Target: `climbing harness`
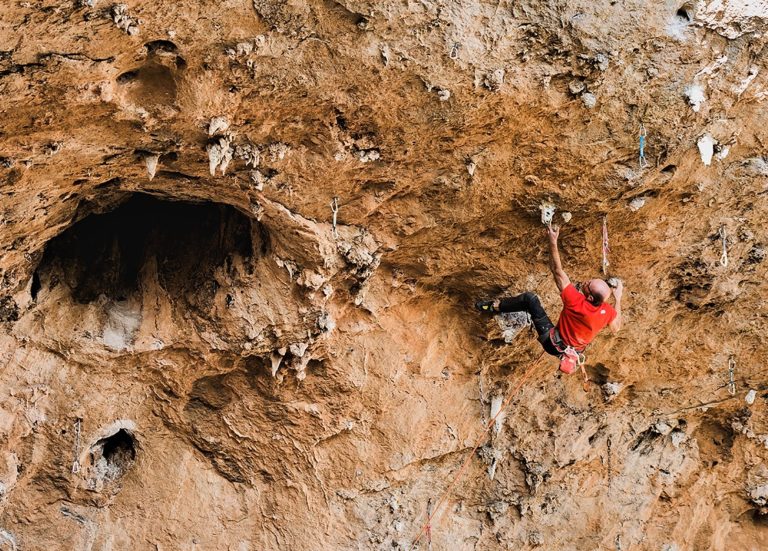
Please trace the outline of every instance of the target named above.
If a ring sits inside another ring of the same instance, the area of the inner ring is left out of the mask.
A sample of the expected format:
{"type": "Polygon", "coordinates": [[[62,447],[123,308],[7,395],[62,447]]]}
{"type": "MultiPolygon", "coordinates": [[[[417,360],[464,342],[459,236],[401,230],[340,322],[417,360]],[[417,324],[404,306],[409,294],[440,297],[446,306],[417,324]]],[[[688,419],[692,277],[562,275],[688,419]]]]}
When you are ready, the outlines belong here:
{"type": "Polygon", "coordinates": [[[719,235],[722,241],[722,254],[720,259],[720,263],[723,268],[725,268],[728,266],[727,243],[727,239],[725,226],[722,226],[719,231],[719,235]]]}
{"type": "Polygon", "coordinates": [[[608,232],[607,223],[607,215],[603,217],[602,232],[602,270],[604,275],[607,275],[607,269],[609,265],[608,256],[609,251],[610,253],[608,232]]]}
{"type": "Polygon", "coordinates": [[[337,223],[337,216],[339,208],[338,203],[338,198],[334,196],[331,203],[332,215],[333,213],[332,222],[332,229],[334,238],[338,240],[337,223]]]}
{"type": "Polygon", "coordinates": [[[729,359],[729,381],[728,385],[729,389],[729,394],[733,396],[736,394],[735,371],[736,364],[735,359],[732,355],[729,359]]]}
{"type": "Polygon", "coordinates": [[[483,438],[494,425],[497,419],[504,411],[523,384],[534,371],[546,354],[546,352],[542,352],[541,354],[522,375],[518,383],[513,389],[505,400],[496,414],[485,425],[481,438],[468,455],[447,488],[441,495],[437,501],[431,514],[428,513],[428,517],[409,547],[412,551],[423,535],[427,534],[428,530],[431,535],[431,524],[436,518],[444,501],[458,482],[468,466],[472,458],[480,447],[483,442],[483,438]]]}
{"type": "Polygon", "coordinates": [[[549,332],[549,338],[555,348],[560,353],[559,360],[560,358],[559,370],[566,374],[571,374],[579,369],[584,377],[583,388],[586,393],[588,389],[589,378],[584,367],[586,359],[584,353],[584,349],[580,350],[564,343],[557,330],[554,326],[549,332]]]}
{"type": "Polygon", "coordinates": [[[639,147],[639,166],[641,170],[647,168],[649,165],[646,159],[645,154],[646,137],[647,135],[646,130],[643,123],[640,124],[639,147]]]}
{"type": "Polygon", "coordinates": [[[75,440],[74,455],[74,459],[72,467],[72,473],[76,474],[80,471],[79,456],[81,433],[81,419],[77,418],[75,422],[75,440]]]}

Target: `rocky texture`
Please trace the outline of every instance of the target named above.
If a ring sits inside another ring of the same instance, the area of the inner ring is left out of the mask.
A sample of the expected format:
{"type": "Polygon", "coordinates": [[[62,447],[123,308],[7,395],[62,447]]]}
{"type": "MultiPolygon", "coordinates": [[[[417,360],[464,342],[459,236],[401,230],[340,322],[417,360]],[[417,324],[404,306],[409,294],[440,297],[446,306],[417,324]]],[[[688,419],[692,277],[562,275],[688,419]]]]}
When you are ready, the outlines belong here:
{"type": "Polygon", "coordinates": [[[768,455],[763,344],[766,327],[767,158],[765,2],[706,0],[683,4],[630,1],[322,1],[126,2],[34,0],[8,3],[0,14],[0,217],[1,277],[0,546],[5,549],[408,549],[423,522],[429,499],[436,501],[476,442],[484,444],[431,527],[436,549],[762,549],[768,546],[765,460],[768,455]],[[499,430],[482,436],[483,424],[538,355],[536,341],[510,321],[483,320],[470,309],[474,298],[534,289],[555,316],[558,300],[546,269],[538,205],[547,201],[559,207],[565,267],[575,280],[592,276],[600,268],[600,222],[608,214],[612,271],[627,282],[626,329],[616,338],[601,336],[588,353],[589,392],[573,377],[556,377],[551,359],[515,397],[499,430]],[[640,123],[647,129],[645,170],[638,165],[640,123]],[[708,166],[698,151],[706,135],[708,166]]]}

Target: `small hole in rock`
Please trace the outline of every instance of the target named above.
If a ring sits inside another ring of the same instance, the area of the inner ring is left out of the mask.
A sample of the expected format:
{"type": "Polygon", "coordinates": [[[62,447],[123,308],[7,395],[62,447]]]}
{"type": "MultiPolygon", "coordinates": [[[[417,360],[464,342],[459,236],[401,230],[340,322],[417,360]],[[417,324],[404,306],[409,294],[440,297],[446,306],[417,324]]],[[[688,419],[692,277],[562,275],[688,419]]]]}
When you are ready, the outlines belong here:
{"type": "Polygon", "coordinates": [[[116,82],[119,84],[126,84],[137,79],[139,75],[138,70],[132,70],[123,73],[117,77],[116,82]]]}
{"type": "Polygon", "coordinates": [[[99,440],[91,447],[90,454],[91,465],[89,470],[90,476],[89,486],[93,489],[99,491],[107,484],[115,481],[125,474],[136,460],[136,445],[134,436],[127,429],[119,429],[116,433],[99,440]]]}
{"type": "Polygon", "coordinates": [[[660,171],[663,173],[669,173],[673,174],[677,171],[677,166],[675,165],[667,165],[660,171]]]}
{"type": "Polygon", "coordinates": [[[128,461],[132,461],[136,458],[136,453],[133,436],[129,432],[121,428],[118,432],[107,438],[99,441],[103,445],[102,452],[102,456],[108,463],[113,464],[124,463],[128,461]]]}
{"type": "Polygon", "coordinates": [[[167,53],[178,53],[178,48],[173,42],[166,40],[155,40],[145,44],[148,54],[152,55],[158,53],[164,52],[167,53]]]}
{"type": "Polygon", "coordinates": [[[683,6],[677,10],[676,15],[677,17],[686,21],[686,22],[690,22],[692,19],[691,14],[688,7],[687,6],[683,6]]]}

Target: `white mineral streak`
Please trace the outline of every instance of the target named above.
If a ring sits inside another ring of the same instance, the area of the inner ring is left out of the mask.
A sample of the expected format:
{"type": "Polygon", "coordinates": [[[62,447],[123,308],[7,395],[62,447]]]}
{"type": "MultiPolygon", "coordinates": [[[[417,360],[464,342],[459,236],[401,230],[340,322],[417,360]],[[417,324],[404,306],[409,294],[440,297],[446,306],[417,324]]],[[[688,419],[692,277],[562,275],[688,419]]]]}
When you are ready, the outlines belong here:
{"type": "Polygon", "coordinates": [[[710,166],[714,152],[714,146],[717,142],[711,135],[705,134],[698,140],[697,144],[700,154],[702,161],[705,166],[710,166]]]}
{"type": "Polygon", "coordinates": [[[688,86],[685,90],[685,94],[688,99],[689,104],[691,105],[694,112],[699,112],[701,105],[706,99],[703,86],[699,84],[695,83],[688,86]]]}
{"type": "Polygon", "coordinates": [[[500,393],[492,398],[490,414],[492,420],[495,416],[494,430],[496,434],[499,434],[503,425],[505,413],[500,413],[503,397],[500,393]]]}
{"type": "Polygon", "coordinates": [[[696,22],[714,30],[729,39],[735,39],[745,34],[753,32],[760,37],[768,22],[768,0],[712,0],[708,2],[703,2],[698,5],[694,18],[696,22]]]}
{"type": "Polygon", "coordinates": [[[159,159],[159,155],[154,154],[152,155],[147,155],[145,158],[145,162],[149,180],[153,179],[156,173],[157,168],[159,159]]]}

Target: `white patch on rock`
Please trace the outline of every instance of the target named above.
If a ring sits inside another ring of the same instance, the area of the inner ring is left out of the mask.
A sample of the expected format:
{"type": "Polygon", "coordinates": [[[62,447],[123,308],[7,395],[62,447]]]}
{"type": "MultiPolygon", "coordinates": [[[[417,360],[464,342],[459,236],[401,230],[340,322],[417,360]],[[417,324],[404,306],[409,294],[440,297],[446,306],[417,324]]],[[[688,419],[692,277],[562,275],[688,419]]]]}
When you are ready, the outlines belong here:
{"type": "Polygon", "coordinates": [[[539,205],[539,209],[541,212],[541,218],[542,224],[549,226],[552,222],[554,215],[556,211],[556,206],[550,202],[545,201],[539,205]]]}
{"type": "Polygon", "coordinates": [[[603,393],[603,397],[606,402],[611,402],[623,389],[623,385],[618,382],[606,382],[600,387],[603,393]]]}
{"type": "Polygon", "coordinates": [[[628,205],[629,210],[633,212],[637,211],[645,205],[646,201],[645,197],[636,197],[632,199],[628,205]]]}
{"type": "Polygon", "coordinates": [[[507,313],[502,313],[496,316],[497,323],[501,331],[502,337],[507,344],[511,344],[519,333],[531,324],[530,315],[526,312],[511,312],[507,313]]]}
{"type": "Polygon", "coordinates": [[[300,358],[303,357],[308,347],[308,343],[294,343],[289,346],[289,351],[295,356],[300,358]]]}
{"type": "Polygon", "coordinates": [[[9,548],[11,551],[15,551],[18,549],[17,542],[14,536],[9,532],[0,528],[0,541],[4,541],[11,545],[9,548]]]}
{"type": "Polygon", "coordinates": [[[250,172],[250,181],[254,184],[254,188],[258,191],[262,191],[267,180],[266,176],[258,170],[254,170],[250,172]]]}
{"type": "Polygon", "coordinates": [[[502,402],[503,404],[503,394],[496,394],[492,399],[490,409],[490,418],[492,419],[496,417],[494,424],[494,430],[496,434],[499,434],[503,425],[506,414],[505,412],[500,413],[502,402]]]}
{"type": "Polygon", "coordinates": [[[714,147],[717,142],[710,134],[706,134],[699,138],[697,144],[698,148],[702,161],[705,166],[709,166],[711,164],[712,158],[714,154],[714,147]]]}
{"type": "Polygon", "coordinates": [[[729,39],[735,39],[745,34],[752,33],[760,37],[768,22],[768,2],[764,0],[711,0],[703,2],[699,2],[695,15],[696,22],[713,30],[719,34],[729,39]]]}
{"type": "Polygon", "coordinates": [[[754,65],[749,68],[747,76],[743,79],[739,85],[734,88],[734,93],[739,97],[743,94],[751,83],[757,76],[759,72],[759,68],[754,65]]]}
{"type": "Polygon", "coordinates": [[[116,26],[128,34],[134,36],[138,34],[140,21],[128,15],[127,10],[128,8],[126,4],[118,4],[112,7],[111,12],[112,19],[116,26]]]}
{"type": "Polygon", "coordinates": [[[144,158],[148,175],[150,181],[153,179],[156,173],[159,160],[159,155],[155,154],[147,155],[144,158]]]}
{"type": "Polygon", "coordinates": [[[380,152],[376,149],[370,149],[366,150],[361,150],[356,153],[359,161],[364,163],[371,162],[375,161],[380,159],[380,152]]]}
{"type": "Polygon", "coordinates": [[[582,94],[581,98],[583,103],[586,108],[591,109],[595,107],[597,102],[597,99],[595,95],[589,92],[585,92],[587,93],[582,94]]]}
{"type": "Polygon", "coordinates": [[[745,400],[747,404],[751,405],[754,403],[756,396],[756,391],[752,388],[747,394],[745,397],[745,400]]]}
{"type": "Polygon", "coordinates": [[[214,117],[210,120],[208,128],[208,135],[213,136],[219,133],[224,132],[229,128],[229,123],[227,117],[223,116],[217,116],[219,117],[214,117]]]}
{"type": "Polygon", "coordinates": [[[209,159],[209,168],[211,176],[215,176],[217,168],[221,170],[221,174],[224,175],[229,164],[233,157],[234,151],[231,144],[231,138],[227,136],[222,136],[215,143],[209,144],[207,148],[209,159]]]}
{"type": "Polygon", "coordinates": [[[572,218],[572,213],[567,211],[560,214],[564,222],[565,223],[569,223],[572,218]]]}
{"type": "Polygon", "coordinates": [[[706,100],[703,85],[695,83],[686,87],[684,92],[694,112],[699,112],[701,106],[706,100]]]}
{"type": "Polygon", "coordinates": [[[451,96],[451,92],[449,90],[445,89],[438,89],[437,92],[438,97],[441,101],[445,101],[449,100],[451,96]]]}
{"type": "Polygon", "coordinates": [[[283,160],[285,157],[291,150],[290,146],[284,143],[280,142],[269,144],[268,149],[270,156],[270,161],[275,162],[283,160]]]}
{"type": "Polygon", "coordinates": [[[115,351],[122,351],[127,349],[133,344],[134,336],[140,325],[141,321],[141,311],[134,303],[127,301],[115,301],[108,305],[107,320],[103,331],[102,340],[105,345],[115,351]]]}
{"type": "Polygon", "coordinates": [[[485,76],[482,83],[484,87],[492,91],[496,91],[500,90],[504,82],[505,74],[504,69],[496,69],[485,76]]]}
{"type": "Polygon", "coordinates": [[[251,144],[243,144],[235,147],[235,155],[241,160],[245,161],[246,167],[255,167],[259,165],[260,161],[260,152],[258,148],[251,144]]]}

